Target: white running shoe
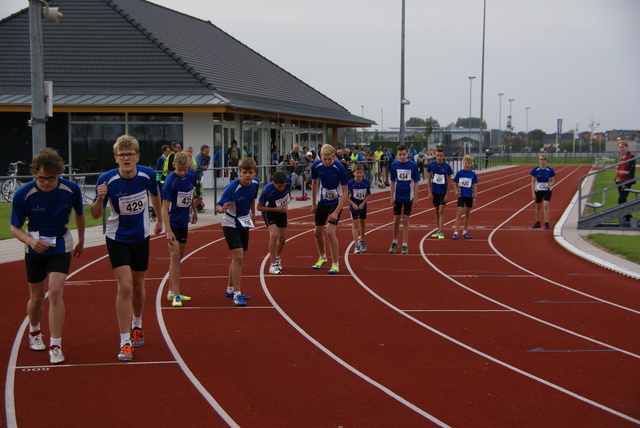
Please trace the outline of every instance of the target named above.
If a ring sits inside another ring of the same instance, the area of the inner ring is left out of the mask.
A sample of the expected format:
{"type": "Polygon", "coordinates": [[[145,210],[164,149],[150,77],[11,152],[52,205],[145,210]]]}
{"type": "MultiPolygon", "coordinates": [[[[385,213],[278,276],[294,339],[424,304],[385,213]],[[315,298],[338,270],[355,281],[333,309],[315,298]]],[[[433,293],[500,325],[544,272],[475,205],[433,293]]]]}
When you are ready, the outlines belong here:
{"type": "Polygon", "coordinates": [[[50,362],[52,364],[59,364],[64,362],[65,358],[60,347],[58,346],[52,346],[49,348],[50,362]]]}
{"type": "Polygon", "coordinates": [[[42,335],[43,334],[39,333],[37,335],[33,335],[29,334],[29,346],[31,350],[38,351],[43,351],[47,348],[46,347],[43,341],[42,335]]]}
{"type": "Polygon", "coordinates": [[[278,265],[274,264],[270,266],[269,273],[275,275],[280,275],[281,273],[281,271],[278,265]]]}

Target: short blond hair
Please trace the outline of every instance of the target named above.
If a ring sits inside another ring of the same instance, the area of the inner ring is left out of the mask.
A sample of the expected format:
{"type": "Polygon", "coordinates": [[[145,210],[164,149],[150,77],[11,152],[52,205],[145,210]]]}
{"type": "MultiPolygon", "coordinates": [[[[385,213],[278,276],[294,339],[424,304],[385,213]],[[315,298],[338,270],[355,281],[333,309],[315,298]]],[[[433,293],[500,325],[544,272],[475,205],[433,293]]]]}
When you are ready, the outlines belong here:
{"type": "Polygon", "coordinates": [[[174,155],[173,165],[178,166],[184,166],[186,165],[191,166],[193,162],[192,159],[191,155],[190,155],[184,151],[182,151],[174,155]]]}
{"type": "Polygon", "coordinates": [[[127,150],[127,149],[135,151],[136,154],[139,154],[140,150],[139,144],[137,140],[132,136],[128,134],[124,134],[117,139],[113,147],[113,153],[116,154],[120,151],[127,150]]]}
{"type": "Polygon", "coordinates": [[[320,155],[334,155],[335,153],[335,149],[332,145],[328,144],[324,144],[321,149],[320,155]]]}
{"type": "Polygon", "coordinates": [[[622,145],[627,148],[628,148],[628,142],[625,140],[622,140],[618,141],[617,145],[622,145]]]}
{"type": "Polygon", "coordinates": [[[470,155],[468,154],[463,157],[463,162],[468,161],[472,163],[473,165],[473,157],[470,155]]]}
{"type": "Polygon", "coordinates": [[[546,154],[542,153],[538,156],[543,158],[545,158],[543,159],[548,161],[548,156],[546,154]]]}

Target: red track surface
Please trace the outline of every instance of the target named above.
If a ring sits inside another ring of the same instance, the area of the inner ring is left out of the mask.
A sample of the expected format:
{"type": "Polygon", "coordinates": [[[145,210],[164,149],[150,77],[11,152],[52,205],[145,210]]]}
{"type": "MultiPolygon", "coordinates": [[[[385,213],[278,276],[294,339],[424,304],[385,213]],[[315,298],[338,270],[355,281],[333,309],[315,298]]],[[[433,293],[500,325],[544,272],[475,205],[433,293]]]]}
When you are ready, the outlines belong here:
{"type": "MultiPolygon", "coordinates": [[[[153,239],[144,322],[147,344],[135,352],[133,364],[116,361],[118,337],[114,306],[116,287],[104,246],[88,249],[80,260],[74,262],[65,295],[67,311],[63,344],[67,361],[63,366],[49,366],[47,354],[29,351],[25,336],[25,306],[28,298],[23,262],[3,264],[5,274],[13,283],[3,306],[0,360],[5,367],[7,421],[21,426],[166,426],[177,424],[188,426],[426,426],[437,424],[456,426],[632,426],[640,421],[640,289],[637,281],[616,274],[571,255],[556,244],[550,232],[529,229],[534,220],[527,167],[480,174],[480,194],[471,218],[473,240],[432,239],[435,220],[431,201],[422,199],[411,220],[410,255],[389,254],[392,216],[388,193],[375,195],[369,205],[367,254],[352,255],[350,221],[345,210],[339,229],[341,248],[341,274],[333,276],[309,269],[317,258],[309,209],[289,211],[288,243],[283,254],[284,275],[266,275],[268,232],[262,226],[251,232],[249,252],[245,260],[242,291],[252,296],[247,308],[234,308],[224,297],[229,254],[218,224],[192,231],[182,269],[182,290],[194,299],[182,308],[172,308],[164,298],[168,253],[163,239],[153,239]]],[[[557,181],[551,204],[554,222],[568,205],[586,168],[556,167],[557,181]]],[[[447,221],[455,220],[455,204],[448,204],[447,221]]],[[[451,238],[451,222],[445,233],[451,238]]],[[[45,312],[43,331],[48,331],[45,312]]]]}

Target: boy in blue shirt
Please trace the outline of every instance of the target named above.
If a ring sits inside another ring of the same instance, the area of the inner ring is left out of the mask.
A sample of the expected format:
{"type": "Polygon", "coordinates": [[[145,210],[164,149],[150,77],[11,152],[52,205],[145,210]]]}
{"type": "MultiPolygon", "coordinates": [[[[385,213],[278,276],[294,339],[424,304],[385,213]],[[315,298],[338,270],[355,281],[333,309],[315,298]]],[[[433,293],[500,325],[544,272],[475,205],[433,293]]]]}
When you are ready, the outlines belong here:
{"type": "Polygon", "coordinates": [[[83,198],[79,187],[75,182],[58,177],[64,170],[64,161],[54,149],[44,148],[33,158],[30,169],[35,179],[19,188],[14,195],[10,221],[12,235],[25,245],[25,263],[30,296],[27,306],[29,322],[29,348],[35,351],[45,351],[45,347],[40,328],[40,323],[43,313],[45,291],[48,281],[49,295],[49,320],[50,338],[49,355],[51,364],[59,364],[65,361],[61,346],[61,336],[64,322],[65,310],[63,299],[63,286],[68,273],[72,257],[79,257],[83,252],[85,228],[85,220],[83,208],[83,198]],[[74,211],[78,234],[78,243],[74,247],[73,238],[67,227],[72,209],[74,211]],[[28,224],[27,230],[22,229],[26,220],[28,224]]]}
{"type": "Polygon", "coordinates": [[[449,164],[444,161],[444,149],[438,148],[436,151],[436,160],[431,162],[427,168],[428,178],[428,184],[431,194],[429,197],[432,197],[436,215],[436,220],[438,231],[431,236],[440,239],[444,239],[444,215],[449,191],[452,191],[452,181],[453,171],[449,164]]]}
{"type": "Polygon", "coordinates": [[[243,157],[238,163],[239,177],[228,184],[216,206],[216,212],[224,215],[221,222],[223,233],[231,253],[232,259],[229,270],[229,277],[227,289],[225,296],[233,301],[234,306],[246,306],[246,301],[251,297],[241,294],[242,267],[245,253],[248,249],[249,235],[249,230],[254,227],[255,217],[255,201],[258,195],[259,181],[256,177],[257,166],[254,160],[248,157],[243,157]]]}
{"type": "Polygon", "coordinates": [[[180,289],[180,263],[185,251],[188,235],[188,223],[195,224],[199,218],[196,207],[197,202],[194,193],[197,185],[196,174],[191,167],[192,159],[188,153],[180,152],[175,155],[173,165],[174,171],[167,176],[162,193],[163,205],[163,218],[170,255],[169,276],[169,283],[167,299],[172,301],[172,307],[182,307],[182,301],[190,301],[191,297],[184,295],[180,289]],[[192,218],[188,215],[192,210],[192,218]]]}
{"type": "Polygon", "coordinates": [[[552,168],[547,165],[548,159],[546,154],[539,154],[539,166],[533,168],[530,173],[532,177],[531,187],[532,193],[532,197],[535,201],[536,205],[535,216],[536,214],[536,222],[532,228],[541,228],[540,222],[542,215],[542,211],[544,211],[544,219],[545,223],[544,230],[550,230],[549,220],[550,216],[550,202],[556,173],[552,168]]]}
{"type": "Polygon", "coordinates": [[[402,254],[408,254],[408,243],[410,219],[412,208],[417,207],[420,176],[418,165],[414,162],[408,160],[408,154],[406,145],[402,144],[397,146],[397,160],[392,163],[390,167],[390,186],[391,204],[393,207],[394,220],[393,225],[393,240],[388,253],[396,253],[398,246],[398,240],[400,221],[403,225],[403,235],[402,254]]]}
{"type": "Polygon", "coordinates": [[[326,229],[327,237],[329,241],[332,260],[332,266],[329,271],[330,274],[339,274],[339,244],[336,233],[337,224],[340,218],[342,208],[348,204],[348,179],[345,167],[335,159],[335,148],[329,144],[324,144],[321,149],[321,159],[314,162],[311,168],[312,190],[312,212],[315,216],[315,223],[314,236],[319,254],[319,259],[311,268],[320,269],[327,259],[324,234],[326,229]],[[319,196],[321,200],[317,201],[319,196]]]}
{"type": "Polygon", "coordinates": [[[354,242],[354,253],[359,254],[367,251],[366,243],[364,242],[364,238],[366,230],[367,202],[366,201],[371,193],[368,180],[364,178],[364,166],[361,164],[356,164],[354,168],[354,178],[348,182],[348,192],[350,200],[350,209],[352,220],[352,231],[354,242]]]}
{"type": "Polygon", "coordinates": [[[277,275],[281,274],[282,267],[281,262],[281,255],[286,241],[287,211],[290,200],[290,193],[292,185],[292,179],[288,177],[284,171],[276,171],[273,175],[272,180],[264,188],[260,195],[257,206],[257,210],[261,212],[270,234],[269,246],[271,263],[269,273],[277,275]]]}
{"type": "Polygon", "coordinates": [[[148,199],[150,199],[157,217],[154,231],[156,235],[162,232],[163,227],[161,203],[155,178],[155,171],[149,167],[137,165],[139,158],[139,142],[129,134],[119,137],[113,147],[114,158],[119,167],[101,174],[96,183],[96,196],[91,207],[92,217],[96,219],[102,216],[105,206],[109,204],[111,214],[108,220],[105,233],[107,248],[110,260],[118,285],[116,308],[120,334],[120,352],[117,358],[122,361],[132,361],[133,347],[141,347],[144,343],[144,332],[142,328],[142,314],[145,298],[144,284],[148,268],[150,227],[148,209],[148,199]]]}
{"type": "Polygon", "coordinates": [[[464,211],[464,219],[463,238],[470,239],[473,237],[468,233],[469,219],[471,210],[474,202],[477,197],[477,187],[478,179],[476,173],[471,170],[473,163],[473,158],[469,155],[465,155],[463,159],[463,169],[458,171],[453,179],[458,197],[457,206],[457,211],[454,229],[453,240],[458,239],[458,233],[460,220],[464,211]]]}

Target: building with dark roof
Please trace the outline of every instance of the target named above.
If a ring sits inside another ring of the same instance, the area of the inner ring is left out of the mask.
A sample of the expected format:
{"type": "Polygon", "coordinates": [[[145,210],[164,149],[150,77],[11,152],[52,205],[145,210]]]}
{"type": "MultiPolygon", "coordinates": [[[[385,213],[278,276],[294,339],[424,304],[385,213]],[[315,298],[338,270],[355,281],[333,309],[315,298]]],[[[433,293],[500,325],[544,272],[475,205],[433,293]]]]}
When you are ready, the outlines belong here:
{"type": "MultiPolygon", "coordinates": [[[[53,81],[54,102],[53,115],[47,122],[47,145],[58,149],[69,162],[87,172],[105,170],[114,166],[111,149],[116,137],[129,132],[141,142],[141,164],[154,165],[162,145],[177,140],[197,151],[203,143],[224,153],[234,139],[251,150],[261,165],[270,163],[272,148],[284,154],[296,143],[314,149],[318,144],[335,141],[338,127],[369,127],[374,121],[353,115],[337,103],[232,37],[211,23],[143,0],[50,0],[49,5],[58,8],[65,15],[58,23],[43,21],[45,80],[53,81]]],[[[31,109],[29,11],[27,7],[0,21],[0,141],[3,145],[6,162],[18,160],[28,161],[31,156],[31,131],[27,124],[31,109]]]]}

